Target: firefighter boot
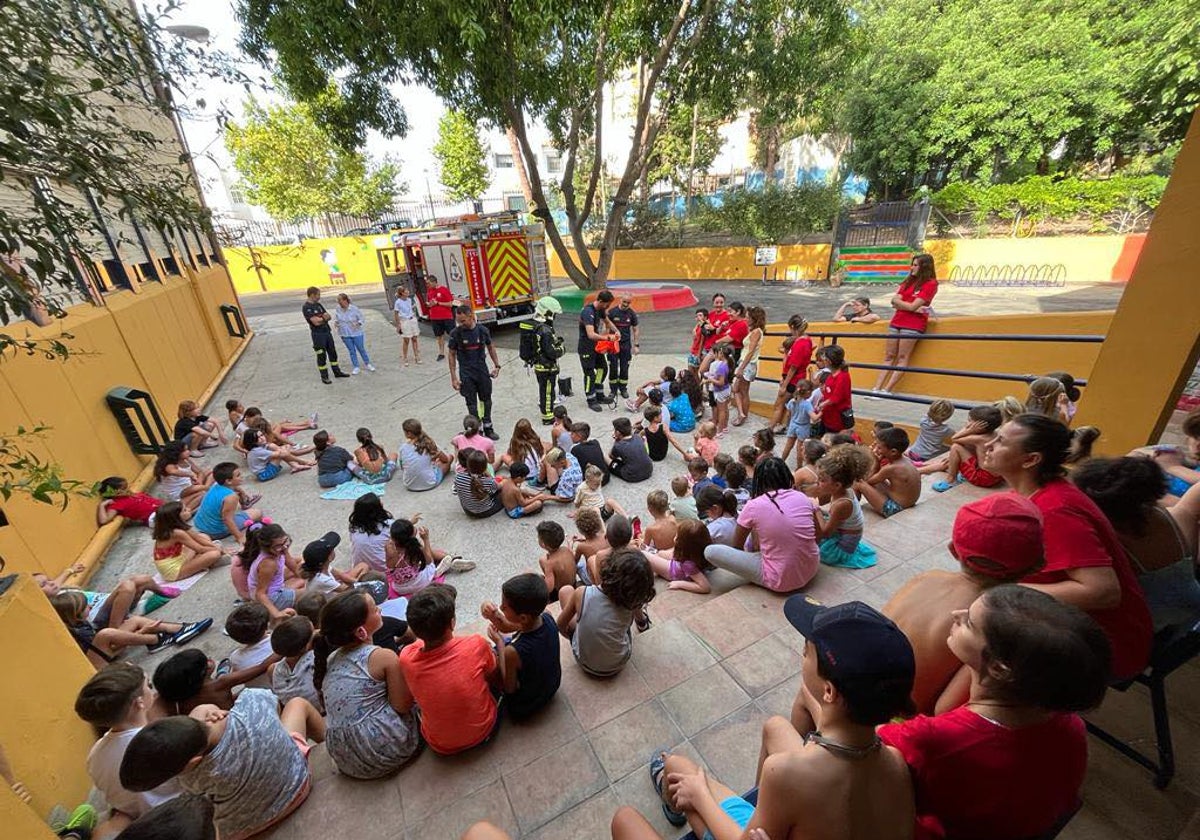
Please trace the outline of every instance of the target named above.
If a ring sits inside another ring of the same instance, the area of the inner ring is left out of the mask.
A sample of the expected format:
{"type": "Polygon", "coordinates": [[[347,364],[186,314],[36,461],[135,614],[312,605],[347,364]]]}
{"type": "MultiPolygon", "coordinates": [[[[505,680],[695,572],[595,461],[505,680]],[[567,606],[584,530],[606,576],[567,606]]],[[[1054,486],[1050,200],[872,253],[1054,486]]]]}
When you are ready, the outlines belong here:
{"type": "Polygon", "coordinates": [[[564,397],[569,397],[573,396],[573,393],[571,381],[571,377],[561,377],[558,382],[559,390],[559,394],[564,397]]]}

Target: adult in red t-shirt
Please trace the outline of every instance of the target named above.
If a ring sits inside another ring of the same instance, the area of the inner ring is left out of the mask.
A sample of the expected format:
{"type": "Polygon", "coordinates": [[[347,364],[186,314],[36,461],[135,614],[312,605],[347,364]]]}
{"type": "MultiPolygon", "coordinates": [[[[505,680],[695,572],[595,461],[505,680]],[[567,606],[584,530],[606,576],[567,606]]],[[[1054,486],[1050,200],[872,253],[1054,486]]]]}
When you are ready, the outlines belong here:
{"type": "Polygon", "coordinates": [[[797,381],[808,378],[808,370],[811,363],[814,350],[813,342],[806,334],[808,323],[803,316],[796,314],[789,318],[788,322],[791,344],[785,355],[771,421],[771,426],[777,435],[785,433],[786,428],[779,428],[784,419],[786,402],[795,391],[797,381]]]}
{"type": "Polygon", "coordinates": [[[445,337],[456,327],[453,309],[455,299],[448,287],[440,284],[436,276],[428,275],[426,279],[426,285],[425,304],[438,346],[437,362],[445,359],[445,337]]]}
{"type": "MultiPolygon", "coordinates": [[[[883,365],[906,367],[918,339],[927,330],[930,307],[938,289],[935,265],[932,255],[920,254],[913,258],[909,273],[891,300],[895,313],[890,322],[885,347],[883,365]]],[[[903,371],[882,370],[872,390],[890,393],[903,375],[903,371]]]]}
{"type": "Polygon", "coordinates": [[[825,357],[833,371],[824,382],[822,399],[819,409],[824,432],[839,432],[848,429],[853,424],[847,424],[844,412],[852,407],[852,387],[850,375],[845,363],[844,349],[838,345],[831,345],[824,348],[825,357]]]}
{"type": "Polygon", "coordinates": [[[1141,672],[1147,664],[1153,636],[1152,621],[1143,593],[1113,527],[1093,501],[1062,476],[1073,433],[1057,420],[1037,414],[1021,414],[1000,428],[992,442],[984,445],[980,465],[986,470],[1003,478],[1013,490],[1030,498],[1043,514],[1046,563],[1041,571],[1022,579],[1022,583],[1083,609],[1105,630],[1112,646],[1113,677],[1120,679],[1130,678],[1141,672]]]}
{"type": "Polygon", "coordinates": [[[1083,721],[1074,713],[1096,707],[1104,696],[1110,666],[1109,647],[1101,629],[1081,611],[1022,585],[1003,585],[986,591],[965,610],[955,611],[947,645],[972,673],[968,704],[938,716],[921,716],[877,730],[881,739],[901,752],[912,773],[917,819],[915,838],[971,838],[975,840],[1019,840],[1043,835],[1076,807],[1087,766],[1087,737],[1083,721]]]}
{"type": "Polygon", "coordinates": [[[732,313],[725,308],[725,296],[719,292],[712,296],[712,306],[708,315],[708,329],[703,348],[705,352],[710,350],[724,328],[732,318],[732,313]]]}

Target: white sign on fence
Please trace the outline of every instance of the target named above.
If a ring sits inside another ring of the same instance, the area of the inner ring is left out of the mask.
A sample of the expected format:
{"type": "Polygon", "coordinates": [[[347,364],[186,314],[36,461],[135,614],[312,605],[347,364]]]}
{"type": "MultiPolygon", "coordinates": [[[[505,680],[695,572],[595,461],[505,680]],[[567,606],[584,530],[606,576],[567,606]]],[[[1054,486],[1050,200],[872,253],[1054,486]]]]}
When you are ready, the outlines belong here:
{"type": "Polygon", "coordinates": [[[773,246],[761,246],[756,248],[755,253],[755,266],[767,266],[774,265],[777,261],[777,247],[773,246]]]}

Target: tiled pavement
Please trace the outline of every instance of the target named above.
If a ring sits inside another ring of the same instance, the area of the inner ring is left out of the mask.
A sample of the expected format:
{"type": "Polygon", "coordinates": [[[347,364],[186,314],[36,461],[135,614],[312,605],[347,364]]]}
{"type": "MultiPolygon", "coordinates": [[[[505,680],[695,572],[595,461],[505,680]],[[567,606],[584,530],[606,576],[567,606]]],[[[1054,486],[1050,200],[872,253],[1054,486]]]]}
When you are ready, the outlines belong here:
{"type": "MultiPolygon", "coordinates": [[[[621,803],[637,806],[667,838],[679,836],[663,819],[647,776],[646,761],[658,749],[682,750],[737,790],[753,785],[761,725],[769,715],[787,714],[799,685],[801,637],[784,621],[781,597],[716,571],[713,594],[705,597],[661,588],[650,609],[655,626],[635,638],[633,659],[622,673],[609,681],[587,677],[574,664],[567,644],[562,644],[563,684],[555,701],[532,724],[505,723],[493,744],[463,756],[443,758],[428,751],[396,777],[371,783],[338,777],[322,747],[313,752],[316,782],[308,803],[270,836],[274,840],[325,840],[335,834],[366,840],[455,838],[476,820],[489,819],[517,838],[606,838],[610,818],[621,803]]],[[[1093,740],[1083,809],[1062,836],[1066,840],[1200,838],[1200,819],[1194,819],[1200,787],[1200,712],[1193,700],[1200,695],[1200,667],[1187,666],[1169,685],[1179,772],[1167,792],[1155,791],[1147,773],[1093,740]]],[[[867,526],[868,540],[880,550],[877,568],[853,571],[823,567],[808,591],[828,603],[859,599],[879,607],[906,578],[925,569],[955,567],[944,547],[956,508],[981,492],[964,486],[942,496],[931,494],[916,509],[885,522],[873,517],[867,526]]],[[[1152,747],[1149,707],[1143,692],[1113,693],[1095,719],[1152,747]]]]}

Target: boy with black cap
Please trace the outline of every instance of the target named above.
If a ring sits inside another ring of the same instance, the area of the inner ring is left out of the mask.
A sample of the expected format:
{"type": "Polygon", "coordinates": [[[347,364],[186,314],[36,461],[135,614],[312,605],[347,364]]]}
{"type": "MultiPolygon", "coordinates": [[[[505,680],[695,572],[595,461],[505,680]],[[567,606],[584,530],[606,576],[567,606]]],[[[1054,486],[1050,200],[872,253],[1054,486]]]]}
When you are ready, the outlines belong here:
{"type": "MultiPolygon", "coordinates": [[[[665,817],[676,826],[688,822],[696,835],[722,840],[743,837],[746,829],[759,829],[772,838],[803,837],[809,840],[907,840],[913,835],[914,807],[911,778],[900,752],[882,744],[874,728],[911,708],[910,695],[915,667],[911,645],[896,625],[865,603],[853,602],[828,608],[801,594],[785,601],[785,616],[806,638],[802,670],[803,684],[790,722],[778,716],[764,724],[758,773],[759,798],[756,807],[717,781],[707,778],[704,770],[682,755],[665,755],[650,762],[652,780],[663,796],[665,817]]],[[[637,811],[624,807],[613,819],[613,840],[659,836],[637,811]]]]}
{"type": "Polygon", "coordinates": [[[960,563],[960,571],[930,570],[911,578],[883,607],[882,612],[897,623],[913,645],[917,664],[913,696],[918,712],[925,714],[947,711],[966,701],[970,685],[969,673],[946,643],[953,623],[952,611],[966,609],[981,593],[997,585],[1017,582],[1042,567],[1044,560],[1041,512],[1032,501],[1012,491],[990,495],[960,507],[954,522],[949,551],[960,563]]]}

